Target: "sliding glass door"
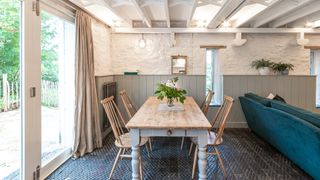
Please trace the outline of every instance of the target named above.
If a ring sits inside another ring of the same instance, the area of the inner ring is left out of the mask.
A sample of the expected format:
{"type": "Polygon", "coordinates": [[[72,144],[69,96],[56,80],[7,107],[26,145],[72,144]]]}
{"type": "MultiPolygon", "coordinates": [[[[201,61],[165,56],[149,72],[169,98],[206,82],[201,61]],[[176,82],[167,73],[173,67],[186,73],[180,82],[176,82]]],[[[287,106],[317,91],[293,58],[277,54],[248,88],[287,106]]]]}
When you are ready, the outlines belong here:
{"type": "Polygon", "coordinates": [[[35,0],[0,0],[0,179],[43,179],[61,164],[70,157],[73,137],[74,106],[75,78],[75,36],[74,13],[60,7],[58,1],[46,0],[39,1],[35,0]]]}
{"type": "Polygon", "coordinates": [[[21,142],[21,101],[20,86],[21,82],[20,73],[20,25],[21,5],[19,0],[0,0],[0,74],[0,179],[9,179],[19,177],[19,173],[21,162],[21,150],[20,146],[21,142]]]}
{"type": "Polygon", "coordinates": [[[75,26],[73,22],[65,19],[63,17],[55,15],[52,8],[49,12],[42,8],[41,17],[41,163],[43,175],[47,174],[64,161],[71,153],[73,130],[72,126],[74,118],[74,102],[75,82],[74,78],[75,74],[75,26]]]}

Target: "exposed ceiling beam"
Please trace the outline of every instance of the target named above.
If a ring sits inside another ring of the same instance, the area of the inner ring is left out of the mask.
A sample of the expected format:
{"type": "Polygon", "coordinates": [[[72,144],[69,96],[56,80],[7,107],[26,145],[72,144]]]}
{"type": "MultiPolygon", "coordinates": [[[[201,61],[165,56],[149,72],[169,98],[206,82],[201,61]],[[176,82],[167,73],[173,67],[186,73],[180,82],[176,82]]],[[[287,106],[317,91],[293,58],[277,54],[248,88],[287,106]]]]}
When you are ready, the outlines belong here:
{"type": "Polygon", "coordinates": [[[191,27],[190,26],[193,16],[198,4],[197,0],[192,0],[192,5],[191,10],[189,16],[187,20],[187,27],[191,27]]]}
{"type": "Polygon", "coordinates": [[[320,10],[315,13],[309,15],[300,19],[289,24],[289,27],[305,27],[306,25],[306,23],[311,23],[315,21],[320,20],[320,10]]]}
{"type": "Polygon", "coordinates": [[[278,1],[278,2],[270,6],[270,8],[269,8],[255,16],[249,23],[250,23],[252,27],[256,28],[266,24],[282,16],[287,13],[291,12],[300,7],[303,6],[312,1],[313,0],[301,0],[297,1],[287,0],[281,0],[283,1],[278,1]]]}
{"type": "Polygon", "coordinates": [[[317,0],[310,3],[286,15],[275,20],[271,23],[271,27],[275,28],[278,27],[282,26],[289,23],[306,16],[311,14],[320,10],[320,1],[318,0],[317,0]]]}
{"type": "Polygon", "coordinates": [[[254,16],[253,16],[248,19],[244,21],[239,21],[234,23],[233,26],[234,27],[239,27],[246,23],[255,17],[264,12],[273,8],[275,4],[275,7],[277,3],[282,1],[280,0],[275,0],[268,4],[269,3],[267,3],[263,0],[256,0],[253,2],[256,2],[264,5],[267,6],[267,7],[260,12],[254,16]]]}
{"type": "Polygon", "coordinates": [[[170,29],[170,17],[169,10],[169,6],[168,1],[170,0],[164,0],[164,8],[166,19],[168,29],[169,27],[170,29]]]}
{"type": "Polygon", "coordinates": [[[114,28],[112,32],[113,33],[126,33],[128,34],[133,33],[131,34],[138,33],[248,33],[257,34],[261,33],[265,34],[272,33],[300,33],[302,32],[306,34],[320,34],[320,29],[304,28],[219,28],[215,29],[199,28],[114,28]]]}
{"type": "Polygon", "coordinates": [[[147,14],[143,10],[139,4],[137,0],[133,0],[130,2],[132,2],[139,15],[149,28],[152,27],[151,20],[147,14]]]}
{"type": "Polygon", "coordinates": [[[229,14],[235,13],[233,12],[237,10],[235,9],[239,9],[239,6],[246,0],[226,0],[222,7],[214,18],[209,22],[207,27],[210,28],[216,28],[226,19],[231,15],[229,14]]]}

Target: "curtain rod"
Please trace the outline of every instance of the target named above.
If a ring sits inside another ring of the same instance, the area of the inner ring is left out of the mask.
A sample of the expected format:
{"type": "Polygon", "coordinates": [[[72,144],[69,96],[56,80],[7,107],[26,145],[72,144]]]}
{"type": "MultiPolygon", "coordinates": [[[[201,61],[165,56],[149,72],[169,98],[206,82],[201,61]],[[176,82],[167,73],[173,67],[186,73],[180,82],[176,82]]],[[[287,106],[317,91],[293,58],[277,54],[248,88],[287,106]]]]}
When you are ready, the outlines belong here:
{"type": "Polygon", "coordinates": [[[104,25],[109,28],[110,28],[110,26],[106,24],[106,23],[96,16],[87,10],[75,4],[69,0],[60,0],[62,3],[71,8],[75,10],[81,10],[85,12],[91,16],[92,18],[98,22],[102,23],[104,25]]]}

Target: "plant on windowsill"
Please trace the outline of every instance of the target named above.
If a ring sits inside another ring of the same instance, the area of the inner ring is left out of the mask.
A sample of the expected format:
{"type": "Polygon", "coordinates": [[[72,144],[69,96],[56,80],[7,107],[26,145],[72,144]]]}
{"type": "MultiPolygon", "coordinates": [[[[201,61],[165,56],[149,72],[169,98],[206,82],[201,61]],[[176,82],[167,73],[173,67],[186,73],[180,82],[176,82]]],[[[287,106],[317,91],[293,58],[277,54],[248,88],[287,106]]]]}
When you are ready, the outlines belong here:
{"type": "Polygon", "coordinates": [[[179,88],[177,83],[179,79],[180,78],[177,77],[170,79],[165,83],[163,83],[157,84],[157,88],[155,92],[156,97],[161,100],[162,100],[165,98],[167,99],[167,103],[169,107],[175,106],[174,105],[173,103],[175,99],[178,102],[184,103],[184,102],[186,98],[185,96],[187,92],[186,91],[186,90],[179,88]]]}
{"type": "Polygon", "coordinates": [[[251,67],[256,69],[257,71],[258,69],[259,74],[262,75],[269,75],[271,71],[270,72],[270,68],[271,68],[273,64],[274,63],[269,60],[263,59],[260,59],[256,60],[251,63],[251,67]]]}
{"type": "Polygon", "coordinates": [[[278,75],[288,75],[290,70],[292,70],[293,72],[294,65],[289,63],[284,63],[280,62],[278,63],[274,63],[272,66],[272,70],[278,75]]]}

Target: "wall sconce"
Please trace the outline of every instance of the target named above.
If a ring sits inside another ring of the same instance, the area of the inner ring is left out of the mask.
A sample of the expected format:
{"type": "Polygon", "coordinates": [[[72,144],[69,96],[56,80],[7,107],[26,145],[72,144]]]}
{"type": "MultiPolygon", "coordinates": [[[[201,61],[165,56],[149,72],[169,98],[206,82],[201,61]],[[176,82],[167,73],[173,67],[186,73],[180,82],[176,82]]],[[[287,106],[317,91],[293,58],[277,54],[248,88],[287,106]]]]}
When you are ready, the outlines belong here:
{"type": "Polygon", "coordinates": [[[144,38],[144,34],[142,34],[142,36],[140,40],[139,41],[139,47],[141,48],[145,48],[146,44],[146,42],[144,38]]]}

